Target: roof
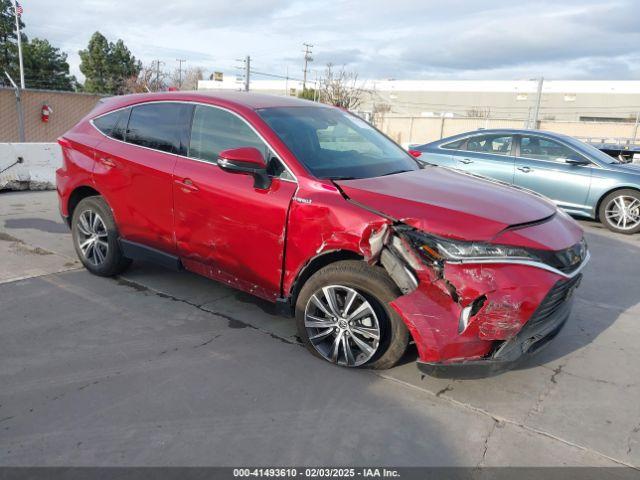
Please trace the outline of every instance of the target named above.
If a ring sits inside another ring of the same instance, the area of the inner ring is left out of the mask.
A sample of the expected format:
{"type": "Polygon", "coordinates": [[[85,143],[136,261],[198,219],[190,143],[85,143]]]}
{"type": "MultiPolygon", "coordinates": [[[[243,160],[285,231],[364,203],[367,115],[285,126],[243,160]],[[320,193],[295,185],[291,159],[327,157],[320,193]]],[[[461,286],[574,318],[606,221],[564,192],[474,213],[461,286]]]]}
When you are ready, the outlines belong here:
{"type": "Polygon", "coordinates": [[[150,93],[127,95],[108,98],[107,103],[123,106],[148,101],[193,101],[206,103],[232,105],[239,107],[243,107],[255,110],[263,108],[280,107],[299,107],[310,106],[321,107],[326,106],[319,103],[287,96],[272,95],[241,91],[219,91],[175,91],[150,93]]]}

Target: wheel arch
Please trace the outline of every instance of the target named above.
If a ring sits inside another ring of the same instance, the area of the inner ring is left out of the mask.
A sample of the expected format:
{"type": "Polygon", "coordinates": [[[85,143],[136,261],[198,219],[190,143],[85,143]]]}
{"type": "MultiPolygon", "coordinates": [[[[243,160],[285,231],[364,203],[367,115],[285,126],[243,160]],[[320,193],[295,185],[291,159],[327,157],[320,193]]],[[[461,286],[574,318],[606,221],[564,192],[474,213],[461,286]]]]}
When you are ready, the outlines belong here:
{"type": "Polygon", "coordinates": [[[102,195],[95,188],[87,185],[82,185],[75,188],[71,193],[68,200],[67,205],[68,217],[67,215],[66,221],[69,227],[71,224],[71,220],[73,216],[73,212],[81,200],[88,197],[102,195]]]}
{"type": "Polygon", "coordinates": [[[596,204],[595,209],[595,218],[597,221],[601,221],[600,216],[600,208],[603,201],[610,194],[620,190],[632,190],[640,194],[640,187],[632,185],[617,185],[604,193],[600,196],[596,204]]]}
{"type": "Polygon", "coordinates": [[[299,293],[306,281],[315,273],[329,264],[344,260],[363,260],[363,256],[353,251],[344,249],[336,250],[326,251],[319,254],[310,259],[299,271],[289,290],[290,295],[289,298],[291,307],[294,307],[299,293]]]}

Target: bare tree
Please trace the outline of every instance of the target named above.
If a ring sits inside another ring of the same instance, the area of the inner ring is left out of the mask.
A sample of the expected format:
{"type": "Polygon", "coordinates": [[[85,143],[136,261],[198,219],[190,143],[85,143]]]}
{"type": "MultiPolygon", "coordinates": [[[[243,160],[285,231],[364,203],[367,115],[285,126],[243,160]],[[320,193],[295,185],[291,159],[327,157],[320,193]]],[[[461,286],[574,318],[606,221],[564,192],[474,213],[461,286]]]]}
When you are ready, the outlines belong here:
{"type": "Polygon", "coordinates": [[[391,105],[384,103],[374,103],[372,110],[371,121],[376,127],[380,128],[385,117],[387,113],[391,112],[391,105]]]}
{"type": "Polygon", "coordinates": [[[164,90],[166,87],[166,82],[167,76],[166,72],[158,71],[154,63],[142,67],[138,76],[129,78],[125,83],[124,93],[144,93],[164,90]]]}
{"type": "Polygon", "coordinates": [[[181,78],[182,82],[180,86],[180,73],[178,69],[175,70],[170,79],[170,86],[178,88],[182,90],[197,90],[198,85],[198,81],[204,79],[204,69],[201,67],[190,67],[182,71],[182,76],[181,78]]]}
{"type": "Polygon", "coordinates": [[[362,103],[363,97],[364,89],[357,85],[358,75],[354,72],[348,72],[343,67],[339,70],[335,71],[332,64],[327,64],[324,74],[319,83],[319,98],[321,102],[347,109],[352,110],[356,108],[362,103]]]}

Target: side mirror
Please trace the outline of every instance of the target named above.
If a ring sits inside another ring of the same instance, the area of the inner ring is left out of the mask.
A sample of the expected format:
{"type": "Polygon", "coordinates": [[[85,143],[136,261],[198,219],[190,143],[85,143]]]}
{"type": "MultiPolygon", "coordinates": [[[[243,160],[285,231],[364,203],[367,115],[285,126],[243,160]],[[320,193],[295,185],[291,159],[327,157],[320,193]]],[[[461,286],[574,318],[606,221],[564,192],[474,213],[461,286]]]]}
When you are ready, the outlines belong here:
{"type": "Polygon", "coordinates": [[[587,165],[591,163],[588,160],[584,159],[561,158],[557,160],[561,160],[568,164],[573,165],[587,165]]]}
{"type": "Polygon", "coordinates": [[[241,147],[243,148],[230,149],[222,151],[218,154],[217,165],[223,170],[232,173],[251,175],[254,177],[254,188],[263,189],[268,189],[271,185],[271,179],[267,174],[266,162],[263,156],[259,150],[253,147],[241,147]]]}

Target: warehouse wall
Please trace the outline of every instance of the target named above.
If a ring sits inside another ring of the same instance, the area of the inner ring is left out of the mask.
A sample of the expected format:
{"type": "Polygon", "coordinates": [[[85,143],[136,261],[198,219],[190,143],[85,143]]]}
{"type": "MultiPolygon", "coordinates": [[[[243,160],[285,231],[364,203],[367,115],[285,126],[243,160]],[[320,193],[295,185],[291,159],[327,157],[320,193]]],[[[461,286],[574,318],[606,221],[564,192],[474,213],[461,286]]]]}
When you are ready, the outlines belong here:
{"type": "MultiPolygon", "coordinates": [[[[503,128],[523,128],[523,120],[471,118],[399,117],[385,117],[380,124],[381,130],[397,142],[404,145],[426,143],[457,134],[480,129],[503,128]]],[[[632,139],[634,132],[634,123],[579,122],[541,121],[539,125],[539,129],[565,134],[581,138],[608,139],[632,139]]]]}

